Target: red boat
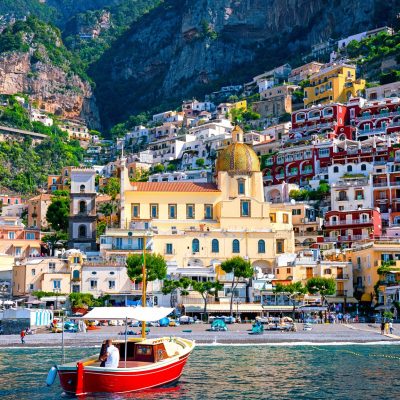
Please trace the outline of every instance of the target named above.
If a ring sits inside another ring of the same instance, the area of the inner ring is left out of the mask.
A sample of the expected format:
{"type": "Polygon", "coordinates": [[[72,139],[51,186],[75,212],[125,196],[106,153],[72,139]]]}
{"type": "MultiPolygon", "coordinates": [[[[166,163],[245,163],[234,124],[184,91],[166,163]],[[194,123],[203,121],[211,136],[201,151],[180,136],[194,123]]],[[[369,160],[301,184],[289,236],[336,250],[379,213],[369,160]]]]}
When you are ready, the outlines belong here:
{"type": "MultiPolygon", "coordinates": [[[[125,320],[125,340],[112,341],[119,351],[119,363],[112,368],[101,366],[100,356],[96,355],[77,362],[65,363],[51,369],[47,378],[47,384],[51,385],[54,381],[58,372],[61,385],[65,392],[77,395],[106,392],[113,393],[121,393],[132,392],[171,384],[179,379],[187,360],[195,345],[194,341],[178,338],[172,338],[146,339],[146,322],[161,320],[172,312],[173,308],[146,307],[147,300],[146,293],[147,270],[146,265],[146,237],[144,237],[144,243],[142,273],[142,301],[143,307],[96,307],[86,314],[82,319],[91,320],[125,320]],[[142,337],[128,340],[127,335],[128,320],[142,321],[142,337]]],[[[62,337],[63,359],[64,361],[64,333],[62,337]]]]}
{"type": "Polygon", "coordinates": [[[95,355],[86,359],[57,366],[61,385],[65,392],[77,395],[99,392],[123,393],[130,392],[167,385],[177,381],[180,377],[187,360],[194,347],[194,341],[178,338],[143,339],[139,338],[126,341],[116,341],[112,343],[119,348],[120,360],[118,368],[108,368],[100,366],[99,356],[95,355]]]}

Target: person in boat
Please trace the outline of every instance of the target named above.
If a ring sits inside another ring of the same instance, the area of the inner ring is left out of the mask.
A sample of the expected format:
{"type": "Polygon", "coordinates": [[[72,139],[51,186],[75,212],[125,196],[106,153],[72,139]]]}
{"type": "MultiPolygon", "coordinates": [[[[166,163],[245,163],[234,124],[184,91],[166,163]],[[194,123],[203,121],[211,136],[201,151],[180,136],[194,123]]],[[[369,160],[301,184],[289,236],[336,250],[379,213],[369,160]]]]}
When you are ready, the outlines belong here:
{"type": "Polygon", "coordinates": [[[103,365],[107,368],[118,368],[120,358],[119,349],[115,346],[113,344],[111,338],[106,341],[107,348],[105,365],[103,365]]]}
{"type": "Polygon", "coordinates": [[[100,367],[105,367],[105,363],[107,359],[107,350],[108,348],[107,341],[104,341],[102,344],[99,356],[99,360],[101,363],[100,362],[100,367]]]}

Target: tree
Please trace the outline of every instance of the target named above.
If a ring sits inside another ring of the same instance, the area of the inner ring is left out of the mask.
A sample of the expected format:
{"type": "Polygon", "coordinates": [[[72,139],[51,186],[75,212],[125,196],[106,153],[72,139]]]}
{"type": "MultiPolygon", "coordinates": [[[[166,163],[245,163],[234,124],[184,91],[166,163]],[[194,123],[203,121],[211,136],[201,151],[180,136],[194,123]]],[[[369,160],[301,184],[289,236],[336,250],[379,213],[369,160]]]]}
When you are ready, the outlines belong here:
{"type": "Polygon", "coordinates": [[[68,240],[68,236],[66,232],[59,231],[54,233],[44,235],[42,239],[43,242],[46,243],[50,244],[50,256],[54,255],[54,252],[55,244],[60,241],[66,241],[68,240]]]}
{"type": "MultiPolygon", "coordinates": [[[[162,293],[166,295],[167,294],[171,294],[175,292],[179,289],[181,289],[180,292],[181,296],[185,296],[189,294],[189,290],[188,292],[189,287],[193,284],[192,280],[186,277],[183,277],[178,280],[164,280],[163,284],[162,293]]],[[[171,295],[170,301],[171,307],[175,307],[172,301],[172,297],[171,295]]]]}
{"type": "Polygon", "coordinates": [[[160,173],[164,172],[165,168],[163,164],[157,164],[152,167],[152,172],[155,173],[160,173]]]}
{"type": "Polygon", "coordinates": [[[211,295],[215,295],[219,289],[220,291],[223,287],[224,286],[217,281],[213,282],[209,281],[205,282],[201,282],[193,281],[192,283],[192,287],[194,291],[198,292],[202,297],[203,298],[204,306],[203,312],[206,317],[207,310],[208,298],[211,295]]]}
{"type": "Polygon", "coordinates": [[[336,291],[336,281],[332,278],[317,277],[309,278],[306,284],[306,288],[309,294],[320,294],[322,299],[322,304],[325,304],[327,295],[334,295],[336,291]]]}
{"type": "MultiPolygon", "coordinates": [[[[165,260],[163,256],[159,254],[148,253],[145,257],[146,265],[146,285],[147,287],[147,282],[151,282],[157,280],[164,280],[167,274],[167,268],[165,260]]],[[[139,283],[143,281],[142,267],[143,263],[143,254],[130,254],[127,258],[126,262],[127,272],[128,275],[131,280],[139,283]]]]}
{"type": "Polygon", "coordinates": [[[204,167],[205,161],[203,158],[198,158],[196,161],[196,165],[200,168],[204,167]]]}
{"type": "Polygon", "coordinates": [[[230,312],[230,316],[233,316],[233,301],[234,293],[236,289],[240,279],[247,279],[252,277],[254,273],[254,270],[250,262],[245,260],[242,257],[238,256],[227,260],[222,263],[221,266],[222,270],[227,273],[232,273],[233,277],[231,287],[230,312]]]}
{"type": "Polygon", "coordinates": [[[57,232],[61,231],[62,232],[67,232],[70,207],[69,206],[70,200],[69,202],[69,197],[65,196],[54,196],[51,201],[51,203],[48,208],[46,215],[47,220],[51,226],[51,228],[57,232]]]}
{"type": "Polygon", "coordinates": [[[287,285],[284,285],[280,283],[277,283],[274,289],[274,293],[282,293],[287,294],[292,303],[293,307],[292,316],[294,320],[295,316],[295,304],[296,300],[299,296],[307,293],[307,289],[303,286],[301,282],[294,282],[287,285]]]}
{"type": "Polygon", "coordinates": [[[109,202],[107,203],[103,203],[99,206],[99,210],[98,211],[105,216],[106,220],[106,225],[108,221],[108,218],[110,218],[110,227],[112,224],[112,215],[116,212],[117,208],[115,203],[113,202],[109,202]]]}
{"type": "Polygon", "coordinates": [[[104,193],[109,195],[114,202],[117,196],[120,192],[120,182],[119,178],[115,177],[112,177],[108,179],[107,183],[103,189],[103,191],[104,193]]]}

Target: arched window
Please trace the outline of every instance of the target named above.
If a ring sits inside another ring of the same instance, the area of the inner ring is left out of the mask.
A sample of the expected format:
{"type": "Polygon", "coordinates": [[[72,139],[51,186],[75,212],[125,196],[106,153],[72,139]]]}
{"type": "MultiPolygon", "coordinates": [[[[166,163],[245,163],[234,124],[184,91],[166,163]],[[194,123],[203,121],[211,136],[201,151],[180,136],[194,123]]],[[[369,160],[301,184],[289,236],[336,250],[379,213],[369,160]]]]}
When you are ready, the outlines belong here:
{"type": "Polygon", "coordinates": [[[80,185],[80,191],[81,193],[85,193],[85,185],[81,184],[83,185],[80,185]]]}
{"type": "Polygon", "coordinates": [[[234,241],[233,239],[232,246],[232,252],[235,253],[240,253],[240,245],[239,240],[235,239],[234,241]]]}
{"type": "Polygon", "coordinates": [[[361,166],[361,171],[366,171],[366,166],[367,165],[363,164],[361,166]]]}
{"type": "Polygon", "coordinates": [[[213,239],[212,242],[212,253],[219,253],[219,241],[217,239],[213,239]]]}
{"type": "Polygon", "coordinates": [[[199,252],[199,240],[197,238],[192,240],[192,252],[195,253],[199,252]]]}
{"type": "Polygon", "coordinates": [[[73,273],[73,279],[75,280],[79,280],[80,278],[80,274],[79,270],[74,270],[73,273]]]}
{"type": "Polygon", "coordinates": [[[336,166],[333,168],[333,172],[336,173],[340,172],[339,171],[339,167],[337,166],[336,166]]]}
{"type": "Polygon", "coordinates": [[[347,172],[352,172],[352,167],[353,166],[349,165],[347,167],[347,172]]]}
{"type": "Polygon", "coordinates": [[[87,230],[85,225],[80,225],[78,229],[78,236],[82,238],[87,236],[87,230]]]}
{"type": "Polygon", "coordinates": [[[85,201],[80,201],[79,204],[79,212],[82,213],[86,213],[87,210],[86,203],[85,201]]]}
{"type": "Polygon", "coordinates": [[[258,243],[258,253],[265,253],[265,241],[263,240],[259,240],[258,243]]]}

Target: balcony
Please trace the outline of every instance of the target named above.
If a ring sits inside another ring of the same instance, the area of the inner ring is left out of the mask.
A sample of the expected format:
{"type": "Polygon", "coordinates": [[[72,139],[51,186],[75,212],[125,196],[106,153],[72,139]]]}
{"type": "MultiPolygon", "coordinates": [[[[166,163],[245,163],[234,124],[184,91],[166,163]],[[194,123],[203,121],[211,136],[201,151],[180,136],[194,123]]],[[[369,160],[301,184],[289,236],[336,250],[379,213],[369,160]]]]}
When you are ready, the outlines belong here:
{"type": "Polygon", "coordinates": [[[272,182],[273,178],[272,175],[264,175],[263,180],[265,181],[269,181],[271,180],[272,182]]]}
{"type": "Polygon", "coordinates": [[[336,280],[347,280],[349,279],[349,275],[347,274],[339,274],[336,276],[336,280]]]}
{"type": "Polygon", "coordinates": [[[275,179],[280,180],[284,179],[285,175],[282,173],[281,173],[277,175],[276,174],[275,179]]]}
{"type": "Polygon", "coordinates": [[[337,196],[336,201],[349,201],[349,198],[346,196],[342,197],[338,197],[337,196]]]}
{"type": "Polygon", "coordinates": [[[306,174],[311,174],[313,173],[313,169],[311,168],[305,168],[307,169],[303,169],[301,172],[301,174],[305,175],[306,174]]]}
{"type": "Polygon", "coordinates": [[[328,221],[323,224],[326,226],[334,226],[353,225],[370,224],[374,223],[372,219],[365,220],[355,219],[353,220],[348,220],[332,221],[328,221]]]}
{"type": "Polygon", "coordinates": [[[357,136],[371,135],[375,134],[382,133],[386,132],[386,127],[378,127],[380,128],[376,128],[367,130],[361,130],[357,129],[357,136]]]}
{"type": "Polygon", "coordinates": [[[292,170],[288,172],[287,175],[288,176],[297,176],[298,174],[298,170],[292,170]]]}
{"type": "Polygon", "coordinates": [[[336,292],[336,296],[339,297],[343,297],[347,295],[347,290],[337,290],[336,292]]]}

